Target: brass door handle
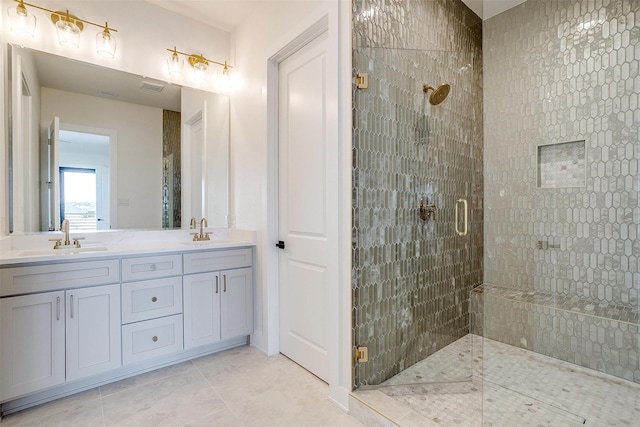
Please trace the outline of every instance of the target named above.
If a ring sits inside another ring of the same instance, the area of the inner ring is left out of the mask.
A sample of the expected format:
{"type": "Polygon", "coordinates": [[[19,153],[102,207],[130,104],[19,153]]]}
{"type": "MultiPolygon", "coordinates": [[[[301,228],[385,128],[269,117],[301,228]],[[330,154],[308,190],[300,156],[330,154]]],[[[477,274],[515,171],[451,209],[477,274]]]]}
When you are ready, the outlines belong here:
{"type": "Polygon", "coordinates": [[[466,236],[468,233],[468,205],[466,199],[461,198],[456,201],[455,208],[455,227],[456,233],[460,236],[466,236]],[[459,224],[459,206],[461,202],[464,209],[464,218],[463,227],[461,231],[458,226],[459,224]]]}

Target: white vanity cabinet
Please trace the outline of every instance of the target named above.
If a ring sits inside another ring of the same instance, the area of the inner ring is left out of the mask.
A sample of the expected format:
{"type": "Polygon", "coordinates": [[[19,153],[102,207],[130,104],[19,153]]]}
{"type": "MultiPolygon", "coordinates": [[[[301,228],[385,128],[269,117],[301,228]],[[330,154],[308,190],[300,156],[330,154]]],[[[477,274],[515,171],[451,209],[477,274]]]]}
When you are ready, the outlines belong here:
{"type": "Polygon", "coordinates": [[[65,346],[64,291],[58,291],[0,299],[0,368],[1,372],[0,397],[4,400],[65,382],[65,346]]]}
{"type": "Polygon", "coordinates": [[[184,254],[183,292],[184,296],[184,348],[191,348],[226,340],[231,338],[250,334],[253,329],[253,275],[251,250],[245,248],[184,254]]]}
{"type": "Polygon", "coordinates": [[[126,365],[151,359],[181,351],[183,347],[182,296],[182,254],[177,254],[126,258],[122,259],[122,329],[123,363],[126,365]]]}
{"type": "Polygon", "coordinates": [[[120,301],[120,284],[114,284],[94,287],[68,290],[65,292],[66,326],[66,381],[74,380],[112,370],[121,366],[120,301]]]}
{"type": "Polygon", "coordinates": [[[0,348],[2,379],[0,398],[5,400],[55,385],[108,371],[121,366],[120,307],[120,288],[118,284],[17,296],[0,299],[0,348]]]}
{"type": "Polygon", "coordinates": [[[72,260],[61,256],[59,261],[50,259],[22,264],[7,264],[0,266],[0,411],[6,414],[98,385],[125,378],[155,369],[245,344],[253,329],[253,281],[252,248],[245,246],[232,248],[177,250],[155,253],[151,251],[72,260]]]}

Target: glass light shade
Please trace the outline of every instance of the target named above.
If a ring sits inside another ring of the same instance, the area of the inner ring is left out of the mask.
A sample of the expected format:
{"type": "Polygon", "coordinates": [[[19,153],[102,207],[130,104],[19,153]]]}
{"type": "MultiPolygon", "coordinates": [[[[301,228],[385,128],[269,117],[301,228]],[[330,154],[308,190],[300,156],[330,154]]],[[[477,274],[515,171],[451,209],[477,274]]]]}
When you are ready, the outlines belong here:
{"type": "Polygon", "coordinates": [[[232,83],[231,79],[230,70],[225,66],[220,73],[219,80],[220,87],[220,91],[224,94],[228,94],[231,90],[232,83]]]}
{"type": "Polygon", "coordinates": [[[168,69],[169,74],[174,77],[179,77],[183,75],[184,60],[179,57],[177,53],[173,53],[170,58],[167,59],[167,63],[168,69]]]}
{"type": "Polygon", "coordinates": [[[193,73],[194,79],[198,82],[202,82],[205,80],[206,72],[208,65],[206,62],[202,61],[198,61],[193,64],[193,73]]]}
{"type": "Polygon", "coordinates": [[[73,48],[78,48],[79,44],[81,29],[73,22],[68,21],[61,19],[55,23],[57,32],[59,44],[66,47],[73,48]]]}
{"type": "Polygon", "coordinates": [[[9,22],[10,30],[15,33],[24,36],[34,38],[36,23],[36,17],[32,14],[28,13],[24,5],[21,3],[14,7],[9,7],[7,11],[9,18],[9,22]]]}
{"type": "Polygon", "coordinates": [[[105,57],[109,57],[114,58],[115,54],[117,43],[115,38],[106,27],[104,31],[100,32],[96,35],[96,52],[100,55],[105,57]]]}

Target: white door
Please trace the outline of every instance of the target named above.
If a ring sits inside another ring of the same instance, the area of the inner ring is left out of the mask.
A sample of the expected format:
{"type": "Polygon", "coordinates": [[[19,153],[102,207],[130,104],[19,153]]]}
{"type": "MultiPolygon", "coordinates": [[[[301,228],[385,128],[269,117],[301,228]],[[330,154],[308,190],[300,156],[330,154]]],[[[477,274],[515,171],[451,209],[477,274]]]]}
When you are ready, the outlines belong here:
{"type": "Polygon", "coordinates": [[[54,118],[48,130],[47,161],[45,178],[46,182],[43,183],[43,191],[45,195],[43,198],[41,210],[42,214],[42,230],[59,230],[60,226],[60,199],[59,176],[59,158],[60,124],[59,117],[54,118]]]}
{"type": "Polygon", "coordinates": [[[64,307],[64,292],[60,291],[0,299],[0,369],[2,373],[2,381],[0,385],[0,401],[5,400],[65,382],[65,330],[64,307]]]}
{"type": "Polygon", "coordinates": [[[96,226],[98,230],[106,230],[111,228],[110,219],[110,188],[109,190],[110,180],[109,169],[101,168],[96,168],[96,226]]]}
{"type": "Polygon", "coordinates": [[[336,140],[329,140],[329,135],[334,135],[328,96],[327,37],[325,32],[279,64],[279,202],[279,239],[285,243],[279,252],[279,269],[280,351],[325,381],[328,377],[327,293],[330,280],[335,280],[335,265],[331,260],[336,239],[334,232],[337,227],[337,182],[335,174],[326,172],[337,168],[337,161],[330,146],[336,140]]]}
{"type": "Polygon", "coordinates": [[[68,381],[107,371],[121,366],[121,333],[120,310],[120,284],[109,285],[66,291],[66,377],[68,381]]]}

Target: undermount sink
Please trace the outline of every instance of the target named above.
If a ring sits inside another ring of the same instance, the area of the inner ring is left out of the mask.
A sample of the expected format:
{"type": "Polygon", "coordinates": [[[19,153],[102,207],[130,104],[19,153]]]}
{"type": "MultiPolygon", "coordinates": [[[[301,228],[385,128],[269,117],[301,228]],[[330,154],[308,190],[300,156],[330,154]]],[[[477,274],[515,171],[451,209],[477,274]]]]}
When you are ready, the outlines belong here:
{"type": "Polygon", "coordinates": [[[36,256],[59,255],[64,255],[82,253],[95,252],[106,251],[109,249],[101,244],[86,244],[77,249],[76,247],[70,248],[61,248],[55,249],[51,248],[47,249],[27,250],[21,251],[17,254],[20,256],[36,256]]]}
{"type": "Polygon", "coordinates": [[[216,239],[214,240],[193,241],[181,242],[181,243],[188,246],[205,246],[223,244],[231,243],[234,241],[232,240],[224,240],[216,239]]]}

